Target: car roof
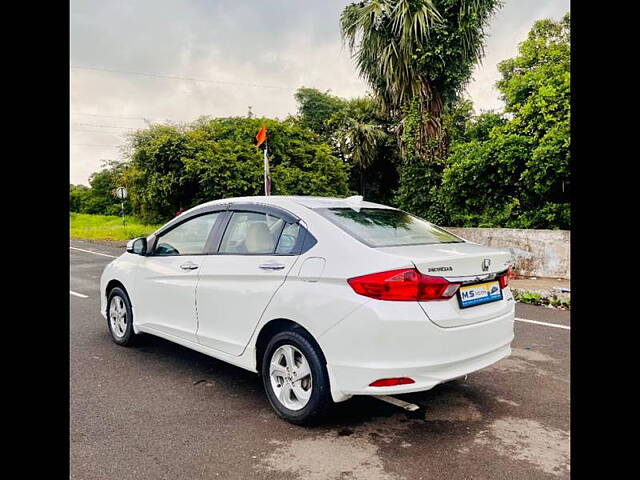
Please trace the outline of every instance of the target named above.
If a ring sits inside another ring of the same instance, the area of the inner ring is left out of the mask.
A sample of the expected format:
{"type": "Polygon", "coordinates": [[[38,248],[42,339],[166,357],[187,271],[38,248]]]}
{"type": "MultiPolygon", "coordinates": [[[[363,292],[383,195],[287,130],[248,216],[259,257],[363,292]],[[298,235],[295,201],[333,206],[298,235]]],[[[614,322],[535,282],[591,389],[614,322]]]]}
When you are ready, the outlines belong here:
{"type": "Polygon", "coordinates": [[[319,208],[339,208],[341,207],[350,208],[355,206],[361,208],[373,208],[392,209],[392,207],[362,200],[357,196],[344,198],[315,196],[295,196],[273,195],[271,196],[256,196],[238,197],[215,200],[204,204],[200,206],[224,203],[257,203],[277,205],[283,207],[290,203],[295,203],[312,209],[319,208]]]}

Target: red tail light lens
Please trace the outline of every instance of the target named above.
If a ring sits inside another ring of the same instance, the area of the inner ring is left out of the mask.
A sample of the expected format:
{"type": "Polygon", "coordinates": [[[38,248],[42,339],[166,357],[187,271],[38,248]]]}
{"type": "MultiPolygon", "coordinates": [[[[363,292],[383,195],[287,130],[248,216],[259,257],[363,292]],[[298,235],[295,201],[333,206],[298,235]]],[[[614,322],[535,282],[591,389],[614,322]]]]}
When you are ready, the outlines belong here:
{"type": "Polygon", "coordinates": [[[443,300],[451,298],[458,291],[459,283],[451,283],[441,277],[430,276],[422,274],[414,268],[402,269],[370,274],[348,279],[349,284],[355,292],[361,295],[381,300],[400,301],[412,301],[443,300]]]}
{"type": "Polygon", "coordinates": [[[368,386],[377,387],[384,387],[401,385],[408,384],[412,384],[416,382],[412,379],[407,377],[400,377],[398,378],[394,378],[380,379],[373,382],[368,386]]]}
{"type": "Polygon", "coordinates": [[[509,266],[506,272],[499,277],[499,281],[501,289],[502,289],[506,288],[509,284],[510,280],[515,277],[515,275],[513,271],[512,266],[509,266]]]}

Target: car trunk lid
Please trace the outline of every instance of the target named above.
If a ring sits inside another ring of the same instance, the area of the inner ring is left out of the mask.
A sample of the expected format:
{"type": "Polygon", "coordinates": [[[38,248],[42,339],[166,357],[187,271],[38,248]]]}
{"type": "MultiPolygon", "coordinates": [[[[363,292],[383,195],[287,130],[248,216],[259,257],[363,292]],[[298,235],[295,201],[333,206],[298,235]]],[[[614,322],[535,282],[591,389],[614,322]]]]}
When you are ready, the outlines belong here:
{"type": "MultiPolygon", "coordinates": [[[[454,283],[459,283],[463,286],[497,280],[497,274],[505,271],[513,262],[512,254],[508,250],[488,247],[469,242],[417,245],[377,248],[382,252],[403,257],[410,260],[421,274],[443,277],[454,283]]],[[[448,300],[421,301],[419,303],[427,317],[437,325],[445,328],[462,326],[489,320],[506,313],[513,307],[512,296],[508,287],[502,291],[502,299],[464,308],[460,306],[458,293],[448,300]]]]}

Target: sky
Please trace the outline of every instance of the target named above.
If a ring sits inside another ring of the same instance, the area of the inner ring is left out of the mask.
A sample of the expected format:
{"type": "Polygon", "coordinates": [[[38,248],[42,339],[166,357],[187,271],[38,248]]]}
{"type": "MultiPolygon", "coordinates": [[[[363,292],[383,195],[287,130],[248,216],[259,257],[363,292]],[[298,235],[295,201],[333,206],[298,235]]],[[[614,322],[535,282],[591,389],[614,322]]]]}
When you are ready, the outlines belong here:
{"type": "MultiPolygon", "coordinates": [[[[244,116],[251,110],[255,116],[283,118],[296,113],[295,90],[301,86],[312,87],[346,98],[364,95],[369,89],[359,77],[347,48],[342,45],[339,30],[339,15],[349,0],[272,0],[268,1],[246,0],[72,0],[70,9],[70,183],[88,185],[89,176],[106,160],[122,160],[120,149],[127,133],[155,122],[186,122],[201,116],[244,116]]],[[[497,63],[516,55],[519,42],[523,41],[534,22],[542,18],[560,19],[569,9],[570,0],[506,0],[503,7],[494,14],[488,27],[484,61],[475,70],[465,94],[473,101],[476,112],[503,107],[494,84],[499,78],[497,63]]]]}

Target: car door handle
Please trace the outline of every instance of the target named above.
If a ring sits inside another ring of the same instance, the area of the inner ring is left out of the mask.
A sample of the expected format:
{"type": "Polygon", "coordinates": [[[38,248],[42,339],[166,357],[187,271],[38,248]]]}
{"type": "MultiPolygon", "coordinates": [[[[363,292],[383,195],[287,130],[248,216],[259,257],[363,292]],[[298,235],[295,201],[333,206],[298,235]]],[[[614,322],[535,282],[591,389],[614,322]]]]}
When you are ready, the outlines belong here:
{"type": "Polygon", "coordinates": [[[266,270],[280,270],[285,268],[285,264],[275,263],[267,263],[259,265],[259,268],[266,270]]]}
{"type": "Polygon", "coordinates": [[[199,266],[193,263],[189,262],[181,265],[179,266],[184,270],[193,270],[198,268],[199,266]]]}

